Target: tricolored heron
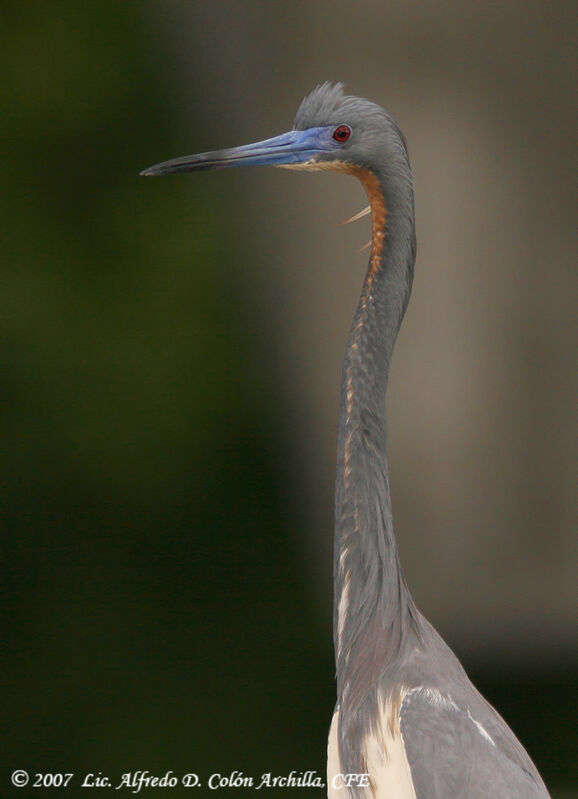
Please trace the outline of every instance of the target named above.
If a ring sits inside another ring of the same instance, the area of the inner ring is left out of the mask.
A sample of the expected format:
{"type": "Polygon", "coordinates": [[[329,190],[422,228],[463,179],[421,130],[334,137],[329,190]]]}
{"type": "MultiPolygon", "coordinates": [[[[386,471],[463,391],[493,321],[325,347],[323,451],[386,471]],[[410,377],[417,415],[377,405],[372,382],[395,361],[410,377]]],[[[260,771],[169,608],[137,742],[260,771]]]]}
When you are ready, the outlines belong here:
{"type": "Polygon", "coordinates": [[[385,396],[392,350],[411,292],[415,258],[415,232],[412,176],[404,137],[388,112],[368,100],[344,95],[342,85],[324,83],[301,102],[292,130],[270,139],[235,148],[187,156],[155,165],[141,173],[148,176],[245,165],[271,165],[304,170],[333,170],[355,175],[366,189],[372,216],[372,240],[368,269],[346,349],[342,375],[335,504],[334,581],[334,639],[336,660],[337,700],[328,742],[328,797],[403,799],[543,799],[549,795],[533,762],[503,719],[473,686],[456,656],[415,606],[401,570],[393,528],[386,454],[385,396]]]}

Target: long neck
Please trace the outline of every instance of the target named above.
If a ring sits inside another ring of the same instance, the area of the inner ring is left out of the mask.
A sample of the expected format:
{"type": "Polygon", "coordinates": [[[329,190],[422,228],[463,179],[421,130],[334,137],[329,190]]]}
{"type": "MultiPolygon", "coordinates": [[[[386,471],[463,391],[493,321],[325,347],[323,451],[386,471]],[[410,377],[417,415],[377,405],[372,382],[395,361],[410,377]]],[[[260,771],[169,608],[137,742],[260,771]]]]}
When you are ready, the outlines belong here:
{"type": "Polygon", "coordinates": [[[373,232],[371,257],[360,300],[350,333],[343,367],[336,484],[334,577],[335,581],[334,632],[339,697],[346,691],[351,703],[358,706],[389,663],[393,663],[411,629],[417,624],[417,614],[401,573],[393,529],[386,452],[385,396],[392,351],[410,294],[415,255],[412,183],[406,187],[405,194],[387,194],[379,178],[371,173],[358,174],[367,190],[372,208],[373,232]]]}

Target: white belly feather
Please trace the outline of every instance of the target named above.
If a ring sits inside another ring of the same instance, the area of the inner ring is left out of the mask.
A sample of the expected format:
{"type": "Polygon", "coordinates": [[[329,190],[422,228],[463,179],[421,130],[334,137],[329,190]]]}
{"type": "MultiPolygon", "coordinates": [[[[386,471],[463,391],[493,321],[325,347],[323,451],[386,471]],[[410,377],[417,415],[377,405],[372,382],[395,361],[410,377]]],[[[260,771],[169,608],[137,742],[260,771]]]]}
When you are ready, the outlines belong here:
{"type": "MultiPolygon", "coordinates": [[[[406,755],[399,720],[401,701],[398,701],[394,709],[390,704],[380,704],[379,722],[376,730],[365,738],[362,743],[362,760],[365,764],[365,770],[369,777],[369,785],[365,789],[365,796],[372,799],[416,799],[409,765],[406,755]]],[[[339,711],[335,711],[329,732],[328,749],[327,787],[329,799],[348,799],[349,794],[346,788],[347,776],[341,771],[338,744],[339,711]]]]}

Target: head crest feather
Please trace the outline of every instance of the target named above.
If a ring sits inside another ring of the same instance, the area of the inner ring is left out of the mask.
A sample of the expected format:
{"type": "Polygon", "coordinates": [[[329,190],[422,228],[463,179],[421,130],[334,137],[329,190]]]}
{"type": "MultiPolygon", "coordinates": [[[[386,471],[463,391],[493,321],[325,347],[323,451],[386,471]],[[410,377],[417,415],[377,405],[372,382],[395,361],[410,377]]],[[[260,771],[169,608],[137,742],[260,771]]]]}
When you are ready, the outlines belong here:
{"type": "Polygon", "coordinates": [[[295,117],[294,129],[302,130],[313,126],[321,121],[325,121],[331,118],[339,108],[343,106],[345,100],[348,99],[344,92],[344,84],[340,82],[335,83],[325,82],[316,87],[313,91],[302,100],[295,117]]]}

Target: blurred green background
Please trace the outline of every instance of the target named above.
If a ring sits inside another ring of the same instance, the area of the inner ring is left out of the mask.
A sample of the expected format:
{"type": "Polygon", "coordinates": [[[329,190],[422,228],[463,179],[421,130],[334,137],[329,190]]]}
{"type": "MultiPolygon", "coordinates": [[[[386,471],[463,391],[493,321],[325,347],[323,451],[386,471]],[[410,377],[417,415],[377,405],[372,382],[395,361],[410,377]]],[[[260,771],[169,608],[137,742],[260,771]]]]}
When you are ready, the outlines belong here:
{"type": "MultiPolygon", "coordinates": [[[[0,2],[1,391],[3,689],[2,796],[40,795],[8,784],[11,770],[101,772],[117,780],[122,773],[144,768],[156,774],[316,771],[324,778],[326,737],[334,699],[331,623],[331,507],[339,364],[366,257],[355,254],[366,234],[337,231],[336,223],[363,205],[361,190],[342,179],[259,171],[151,181],[137,178],[141,168],[165,158],[261,138],[289,128],[299,99],[321,80],[347,80],[348,89],[388,106],[406,132],[416,172],[419,250],[415,294],[392,375],[390,464],[401,554],[419,605],[460,655],[472,677],[525,743],[556,798],[576,796],[574,516],[569,451],[573,220],[567,174],[574,60],[569,56],[569,3],[273,3],[195,2],[0,2]]],[[[274,796],[323,795],[323,791],[277,791],[274,796]]],[[[42,795],[81,796],[77,780],[72,788],[42,795]]]]}

